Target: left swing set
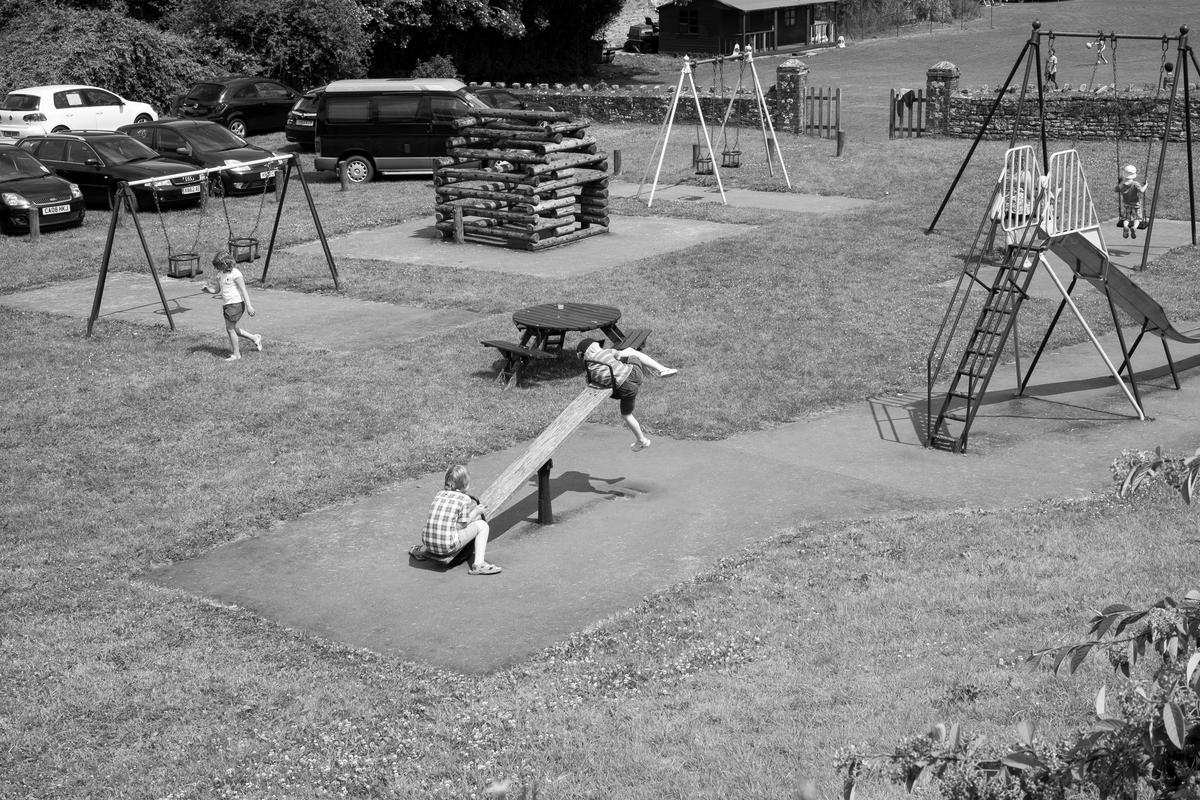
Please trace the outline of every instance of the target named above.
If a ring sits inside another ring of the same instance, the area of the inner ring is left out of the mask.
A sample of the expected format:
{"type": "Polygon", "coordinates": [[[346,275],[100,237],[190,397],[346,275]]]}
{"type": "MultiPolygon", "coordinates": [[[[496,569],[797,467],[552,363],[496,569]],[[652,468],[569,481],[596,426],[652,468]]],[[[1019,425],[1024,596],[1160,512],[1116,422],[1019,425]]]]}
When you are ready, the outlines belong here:
{"type": "MultiPolygon", "coordinates": [[[[110,218],[106,242],[91,311],[87,322],[86,336],[91,336],[95,322],[99,315],[120,217],[123,209],[128,212],[132,220],[169,326],[173,332],[176,328],[151,247],[139,219],[137,201],[133,189],[168,180],[200,176],[205,181],[212,175],[235,169],[257,166],[279,166],[282,170],[281,180],[277,179],[277,207],[259,283],[265,283],[274,247],[288,188],[293,169],[300,182],[335,288],[340,289],[336,266],[311,193],[294,153],[253,160],[225,166],[190,170],[171,175],[120,183],[116,191],[110,218]]],[[[172,274],[177,274],[175,262],[182,256],[199,258],[196,253],[178,254],[173,252],[168,238],[168,257],[171,262],[172,274]]],[[[197,213],[202,216],[197,228],[197,245],[207,200],[197,213]]],[[[236,245],[232,238],[225,246],[232,251],[236,245]]]]}
{"type": "MultiPolygon", "coordinates": [[[[771,114],[753,60],[753,49],[748,46],[744,50],[735,45],[733,53],[712,58],[694,60],[684,55],[679,80],[662,125],[660,138],[651,157],[652,163],[657,155],[657,163],[647,202],[648,209],[652,205],[672,131],[679,102],[683,96],[684,84],[688,84],[708,157],[701,157],[705,164],[705,171],[697,174],[708,174],[707,164],[711,164],[711,172],[715,178],[724,204],[728,203],[699,95],[694,79],[694,69],[710,63],[716,68],[722,66],[725,61],[741,61],[738,85],[724,112],[720,132],[723,138],[738,95],[743,86],[745,71],[748,66],[752,81],[755,104],[758,110],[769,170],[774,175],[772,159],[777,158],[787,187],[792,188],[778,144],[771,114]]],[[[740,166],[741,150],[737,151],[737,164],[731,160],[733,152],[726,141],[722,162],[724,166],[740,166]]],[[[640,198],[650,170],[649,163],[634,197],[640,198]]],[[[721,90],[723,100],[724,89],[722,85],[721,90]]]]}

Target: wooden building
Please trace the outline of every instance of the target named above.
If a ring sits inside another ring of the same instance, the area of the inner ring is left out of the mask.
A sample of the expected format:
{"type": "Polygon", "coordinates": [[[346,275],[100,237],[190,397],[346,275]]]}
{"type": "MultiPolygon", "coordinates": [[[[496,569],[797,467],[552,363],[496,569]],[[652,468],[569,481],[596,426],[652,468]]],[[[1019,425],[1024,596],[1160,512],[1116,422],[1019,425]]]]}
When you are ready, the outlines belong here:
{"type": "Polygon", "coordinates": [[[660,48],[661,52],[711,55],[731,53],[734,45],[752,46],[756,52],[827,43],[837,39],[833,23],[837,1],[821,0],[687,0],[687,2],[669,2],[659,6],[660,48]]]}

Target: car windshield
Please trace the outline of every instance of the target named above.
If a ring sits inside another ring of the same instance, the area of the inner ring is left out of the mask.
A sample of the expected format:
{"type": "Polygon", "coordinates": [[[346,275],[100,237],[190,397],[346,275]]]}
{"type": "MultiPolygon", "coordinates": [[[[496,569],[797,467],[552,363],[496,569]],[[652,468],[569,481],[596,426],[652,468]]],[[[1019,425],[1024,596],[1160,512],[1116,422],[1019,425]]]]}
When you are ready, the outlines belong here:
{"type": "Polygon", "coordinates": [[[157,157],[157,153],[142,143],[130,137],[111,137],[113,138],[95,139],[89,141],[100,157],[108,164],[121,164],[139,160],[157,157]]]}
{"type": "Polygon", "coordinates": [[[293,111],[300,112],[306,112],[311,113],[316,111],[318,98],[318,95],[310,96],[306,95],[297,101],[293,108],[293,111]]]}
{"type": "Polygon", "coordinates": [[[28,178],[39,177],[50,174],[50,170],[43,165],[35,158],[26,152],[18,150],[2,150],[0,154],[0,181],[7,181],[28,178]]]}
{"type": "Polygon", "coordinates": [[[246,141],[222,126],[214,123],[210,125],[198,126],[187,132],[188,137],[196,148],[203,151],[224,150],[248,146],[246,141]]]}
{"type": "Polygon", "coordinates": [[[15,111],[36,111],[39,107],[40,97],[33,95],[14,93],[9,93],[0,104],[0,110],[15,111]]]}
{"type": "Polygon", "coordinates": [[[456,94],[466,100],[470,108],[497,108],[501,106],[490,103],[472,93],[466,91],[462,91],[456,94]]]}
{"type": "Polygon", "coordinates": [[[218,100],[223,89],[222,84],[210,83],[201,83],[192,87],[187,94],[185,98],[202,102],[213,102],[218,100]]]}

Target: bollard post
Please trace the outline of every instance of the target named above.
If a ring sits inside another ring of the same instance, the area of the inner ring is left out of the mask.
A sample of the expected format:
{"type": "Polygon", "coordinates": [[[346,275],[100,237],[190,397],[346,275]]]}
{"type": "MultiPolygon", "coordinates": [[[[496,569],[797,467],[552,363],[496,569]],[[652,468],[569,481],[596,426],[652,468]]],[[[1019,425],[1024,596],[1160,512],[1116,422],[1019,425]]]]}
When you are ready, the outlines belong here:
{"type": "Polygon", "coordinates": [[[455,205],[453,212],[453,227],[454,241],[460,245],[465,241],[465,237],[463,215],[463,207],[455,205]]]}
{"type": "Polygon", "coordinates": [[[337,171],[340,184],[340,191],[344,192],[349,190],[350,182],[348,176],[347,166],[345,161],[340,161],[337,166],[337,171]]]}
{"type": "Polygon", "coordinates": [[[31,243],[37,243],[40,237],[40,224],[39,209],[35,206],[27,210],[30,239],[31,243]]]}
{"type": "Polygon", "coordinates": [[[836,157],[842,157],[845,139],[845,132],[839,128],[836,133],[836,157]]]}
{"type": "Polygon", "coordinates": [[[621,174],[622,168],[622,151],[619,149],[614,149],[612,155],[612,174],[615,176],[621,174]]]}
{"type": "Polygon", "coordinates": [[[538,523],[542,525],[549,525],[554,523],[551,502],[550,473],[553,465],[553,460],[547,460],[538,471],[538,523]]]}

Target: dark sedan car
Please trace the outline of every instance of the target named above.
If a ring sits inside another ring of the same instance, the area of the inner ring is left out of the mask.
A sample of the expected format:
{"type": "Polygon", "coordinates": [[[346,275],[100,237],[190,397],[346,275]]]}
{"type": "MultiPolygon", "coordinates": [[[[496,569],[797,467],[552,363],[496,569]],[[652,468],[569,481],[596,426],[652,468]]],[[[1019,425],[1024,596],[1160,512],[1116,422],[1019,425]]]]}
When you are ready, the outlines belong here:
{"type": "Polygon", "coordinates": [[[289,112],[285,126],[285,133],[287,141],[299,144],[303,147],[311,148],[314,146],[316,114],[318,101],[325,88],[322,86],[304,93],[289,112]]]}
{"type": "Polygon", "coordinates": [[[301,96],[299,92],[277,81],[261,77],[227,76],[195,84],[187,93],[175,99],[171,107],[172,115],[183,118],[215,121],[223,125],[238,136],[244,136],[250,133],[283,131],[290,110],[301,96]]]}
{"type": "Polygon", "coordinates": [[[555,111],[553,107],[545,103],[528,101],[504,89],[488,87],[470,89],[469,91],[493,108],[527,110],[555,111]]]}
{"type": "Polygon", "coordinates": [[[29,229],[29,215],[32,210],[37,214],[39,229],[83,224],[86,212],[83,195],[78,186],[57,176],[31,154],[11,144],[0,143],[0,230],[8,234],[26,233],[29,229]]]}
{"type": "Polygon", "coordinates": [[[215,122],[196,120],[165,120],[122,126],[119,130],[142,142],[165,157],[186,161],[197,167],[230,167],[230,169],[209,177],[214,191],[222,190],[229,194],[250,194],[273,188],[280,168],[279,163],[238,166],[247,162],[259,161],[276,155],[271,151],[251,144],[215,122]]]}
{"type": "Polygon", "coordinates": [[[60,176],[79,185],[86,201],[111,208],[114,203],[118,186],[121,182],[151,179],[150,183],[133,187],[135,206],[143,209],[199,203],[207,183],[202,175],[186,174],[195,167],[185,162],[163,158],[144,144],[123,133],[108,131],[73,131],[64,133],[25,137],[20,143],[20,147],[30,152],[60,176]]]}

